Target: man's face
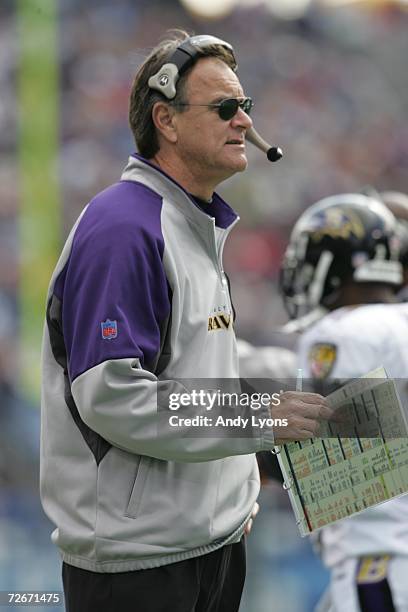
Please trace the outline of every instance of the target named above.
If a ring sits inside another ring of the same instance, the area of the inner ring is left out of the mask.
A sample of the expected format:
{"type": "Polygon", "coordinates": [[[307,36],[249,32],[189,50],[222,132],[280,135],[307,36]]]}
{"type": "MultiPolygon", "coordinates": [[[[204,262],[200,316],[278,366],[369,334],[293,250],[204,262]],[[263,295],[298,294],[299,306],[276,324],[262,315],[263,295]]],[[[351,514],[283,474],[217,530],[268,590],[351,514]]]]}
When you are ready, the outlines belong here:
{"type": "MultiPolygon", "coordinates": [[[[235,173],[246,169],[247,161],[245,150],[245,131],[253,125],[250,117],[240,108],[230,120],[222,120],[219,116],[217,108],[208,108],[204,106],[189,106],[176,114],[177,140],[177,155],[193,174],[198,173],[202,180],[208,180],[209,184],[217,184],[235,173]]],[[[184,102],[190,104],[216,104],[227,98],[244,98],[244,91],[235,73],[222,61],[216,58],[202,58],[196,64],[188,77],[184,102]]]]}

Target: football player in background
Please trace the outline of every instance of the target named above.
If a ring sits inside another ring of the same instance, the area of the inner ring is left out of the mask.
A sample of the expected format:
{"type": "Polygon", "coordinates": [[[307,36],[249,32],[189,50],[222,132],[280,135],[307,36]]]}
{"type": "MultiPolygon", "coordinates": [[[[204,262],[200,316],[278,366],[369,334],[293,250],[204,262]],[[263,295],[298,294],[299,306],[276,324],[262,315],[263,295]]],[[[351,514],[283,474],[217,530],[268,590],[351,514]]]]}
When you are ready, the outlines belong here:
{"type": "MultiPolygon", "coordinates": [[[[281,286],[286,306],[292,317],[322,307],[329,311],[305,331],[299,342],[298,364],[303,370],[304,377],[318,379],[358,377],[382,365],[391,378],[406,378],[408,374],[408,304],[397,302],[396,290],[402,283],[402,267],[399,261],[401,240],[400,228],[391,212],[377,199],[360,194],[342,194],[320,200],[302,214],[293,229],[282,267],[281,286]]],[[[408,608],[408,496],[403,496],[322,529],[320,541],[323,561],[331,570],[330,586],[323,609],[333,612],[406,612],[408,608]]]]}
{"type": "Polygon", "coordinates": [[[400,260],[403,267],[403,286],[398,295],[400,301],[408,301],[408,196],[404,193],[396,191],[384,191],[379,193],[379,197],[384,204],[388,207],[397,219],[399,232],[401,237],[400,260]]]}
{"type": "Polygon", "coordinates": [[[255,346],[244,340],[237,338],[237,345],[239,361],[240,375],[246,378],[294,378],[296,375],[296,354],[291,350],[281,346],[255,346]]]}
{"type": "MultiPolygon", "coordinates": [[[[391,211],[398,221],[398,229],[401,239],[400,255],[399,259],[403,267],[403,285],[399,292],[399,301],[408,301],[408,196],[404,193],[390,190],[379,192],[370,186],[362,190],[362,194],[380,201],[391,211]]],[[[291,299],[292,303],[292,309],[297,304],[296,311],[303,314],[298,314],[284,325],[280,331],[287,334],[299,334],[305,331],[327,313],[327,308],[320,304],[305,312],[302,309],[302,305],[297,303],[297,299],[294,295],[291,299]]]]}

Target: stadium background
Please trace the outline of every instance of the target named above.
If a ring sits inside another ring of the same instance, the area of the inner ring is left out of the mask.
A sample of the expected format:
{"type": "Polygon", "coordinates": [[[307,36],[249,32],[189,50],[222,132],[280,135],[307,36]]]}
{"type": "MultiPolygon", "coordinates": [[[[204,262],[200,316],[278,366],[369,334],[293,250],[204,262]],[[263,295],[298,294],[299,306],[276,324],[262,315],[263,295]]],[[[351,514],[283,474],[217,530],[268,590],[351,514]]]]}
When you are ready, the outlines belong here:
{"type": "MultiPolygon", "coordinates": [[[[38,400],[39,351],[46,286],[61,245],[71,225],[90,197],[118,178],[129,153],[134,150],[127,122],[127,99],[132,76],[143,57],[168,28],[181,27],[196,33],[212,33],[232,43],[237,52],[241,82],[255,101],[253,123],[267,140],[284,148],[284,160],[272,166],[262,154],[248,145],[250,170],[227,181],[219,190],[240,212],[241,220],[226,250],[226,268],[231,277],[234,302],[238,313],[237,332],[252,343],[266,344],[279,338],[274,330],[286,320],[277,289],[279,263],[291,225],[301,211],[318,198],[340,191],[355,191],[368,184],[407,192],[408,135],[407,110],[408,5],[404,2],[354,2],[350,0],[195,0],[196,10],[187,10],[188,1],[164,0],[0,0],[0,590],[60,590],[58,555],[48,537],[52,528],[40,509],[37,491],[39,421],[38,400]]],[[[249,540],[248,577],[242,612],[310,612],[327,580],[327,574],[312,555],[309,542],[298,537],[285,492],[271,484],[261,494],[261,511],[249,540]]]]}

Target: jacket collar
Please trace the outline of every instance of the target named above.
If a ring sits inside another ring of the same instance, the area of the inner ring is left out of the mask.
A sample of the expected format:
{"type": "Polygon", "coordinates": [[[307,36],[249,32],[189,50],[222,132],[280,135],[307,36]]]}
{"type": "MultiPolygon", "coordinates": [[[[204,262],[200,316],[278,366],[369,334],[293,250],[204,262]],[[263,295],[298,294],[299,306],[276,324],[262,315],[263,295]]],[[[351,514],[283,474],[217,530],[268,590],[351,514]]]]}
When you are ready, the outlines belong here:
{"type": "Polygon", "coordinates": [[[145,185],[161,195],[181,210],[184,215],[194,222],[207,225],[211,221],[211,217],[214,217],[216,226],[222,229],[226,229],[232,226],[239,218],[236,212],[216,193],[214,193],[210,211],[206,214],[198,205],[190,194],[178,183],[166,173],[138,154],[134,154],[129,157],[128,163],[121,176],[121,180],[139,182],[145,185]]]}

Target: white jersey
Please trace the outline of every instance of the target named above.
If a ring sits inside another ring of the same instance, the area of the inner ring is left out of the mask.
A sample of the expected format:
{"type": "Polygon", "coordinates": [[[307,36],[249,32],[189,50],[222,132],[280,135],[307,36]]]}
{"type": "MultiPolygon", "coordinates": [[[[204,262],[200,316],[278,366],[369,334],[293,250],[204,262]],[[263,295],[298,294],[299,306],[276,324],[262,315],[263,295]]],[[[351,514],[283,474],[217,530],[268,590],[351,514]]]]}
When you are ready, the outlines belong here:
{"type": "Polygon", "coordinates": [[[296,375],[296,356],[291,350],[278,346],[255,346],[241,339],[237,339],[237,345],[239,361],[239,375],[248,378],[294,378],[296,375]]]}
{"type": "MultiPolygon", "coordinates": [[[[380,366],[384,366],[389,378],[408,378],[408,304],[375,304],[340,308],[328,314],[301,336],[299,347],[299,365],[303,370],[305,378],[351,378],[361,376],[380,366]]],[[[408,494],[367,510],[356,516],[345,519],[325,528],[322,533],[322,556],[326,565],[333,566],[350,557],[388,553],[392,555],[408,555],[408,494]]]]}

